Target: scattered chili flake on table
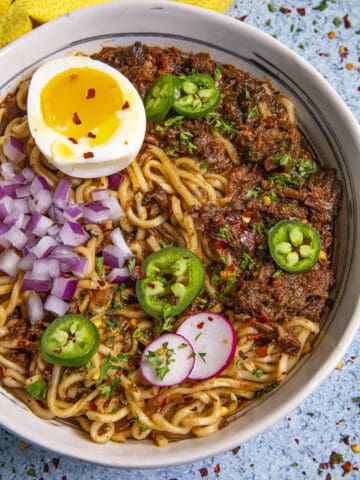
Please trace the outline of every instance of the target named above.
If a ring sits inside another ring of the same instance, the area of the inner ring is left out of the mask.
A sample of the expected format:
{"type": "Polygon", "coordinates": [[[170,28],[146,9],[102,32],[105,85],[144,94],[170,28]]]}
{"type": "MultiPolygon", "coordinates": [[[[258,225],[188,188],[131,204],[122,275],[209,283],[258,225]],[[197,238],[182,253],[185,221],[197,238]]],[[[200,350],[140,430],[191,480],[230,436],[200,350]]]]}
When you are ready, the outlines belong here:
{"type": "Polygon", "coordinates": [[[344,25],[346,29],[351,28],[351,23],[348,17],[348,14],[347,14],[343,17],[344,25]]]}
{"type": "Polygon", "coordinates": [[[354,67],[353,63],[350,62],[346,64],[346,68],[349,70],[352,70],[354,67]]]}
{"type": "Polygon", "coordinates": [[[219,462],[214,468],[214,473],[218,474],[219,472],[220,474],[221,468],[219,462]]]}
{"type": "Polygon", "coordinates": [[[300,8],[297,8],[297,11],[299,15],[304,16],[306,15],[306,9],[302,7],[298,7],[300,8]]]}
{"type": "Polygon", "coordinates": [[[329,40],[330,38],[331,40],[336,38],[336,33],[334,31],[330,31],[327,36],[328,36],[329,40]]]}
{"type": "Polygon", "coordinates": [[[202,468],[199,469],[199,470],[201,477],[206,477],[208,474],[208,469],[204,467],[202,468]]]}
{"type": "Polygon", "coordinates": [[[354,468],[352,463],[350,461],[346,461],[341,467],[343,469],[344,473],[344,475],[351,472],[354,468]]]}
{"type": "Polygon", "coordinates": [[[289,14],[293,11],[291,9],[284,7],[280,7],[279,10],[281,13],[285,14],[289,14]]]}
{"type": "Polygon", "coordinates": [[[236,447],[233,449],[232,450],[233,455],[237,455],[240,450],[241,447],[239,446],[237,447],[236,447]]]}

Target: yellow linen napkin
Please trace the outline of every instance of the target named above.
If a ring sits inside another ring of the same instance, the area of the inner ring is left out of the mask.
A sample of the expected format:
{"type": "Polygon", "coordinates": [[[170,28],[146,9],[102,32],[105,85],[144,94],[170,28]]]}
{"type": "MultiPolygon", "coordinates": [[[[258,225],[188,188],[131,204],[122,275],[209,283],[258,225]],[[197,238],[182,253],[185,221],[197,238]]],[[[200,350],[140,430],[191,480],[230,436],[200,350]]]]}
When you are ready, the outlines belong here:
{"type": "MultiPolygon", "coordinates": [[[[0,48],[25,33],[29,31],[36,25],[41,24],[74,10],[88,6],[108,2],[113,0],[0,0],[0,48]]],[[[170,1],[181,2],[206,8],[219,12],[225,12],[227,8],[231,5],[232,0],[172,0],[170,1]]]]}

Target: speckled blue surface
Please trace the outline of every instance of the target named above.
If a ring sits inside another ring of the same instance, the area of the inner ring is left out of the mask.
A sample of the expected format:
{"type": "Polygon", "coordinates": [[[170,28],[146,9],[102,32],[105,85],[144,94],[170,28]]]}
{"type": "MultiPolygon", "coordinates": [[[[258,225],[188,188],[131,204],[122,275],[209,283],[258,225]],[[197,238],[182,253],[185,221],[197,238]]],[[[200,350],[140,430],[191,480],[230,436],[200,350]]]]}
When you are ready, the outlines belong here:
{"type": "MultiPolygon", "coordinates": [[[[343,478],[346,463],[350,461],[353,471],[344,475],[347,480],[360,479],[360,453],[354,453],[351,446],[360,443],[360,333],[358,333],[343,360],[343,368],[334,371],[322,385],[295,411],[265,433],[243,445],[238,451],[229,452],[194,464],[168,469],[128,471],[107,469],[71,460],[27,444],[8,433],[0,429],[0,480],[26,479],[51,480],[190,480],[202,478],[228,480],[283,480],[318,479],[331,480],[343,478]],[[331,462],[331,458],[339,461],[331,462]]],[[[296,1],[274,0],[270,3],[263,0],[237,0],[229,10],[228,15],[253,25],[275,36],[311,63],[331,83],[360,122],[360,0],[308,0],[296,1]],[[299,14],[297,8],[305,8],[306,15],[299,14]],[[343,18],[346,14],[351,26],[347,25],[343,18]],[[335,32],[335,38],[329,38],[329,32],[335,32]],[[286,12],[281,6],[292,11],[286,12]],[[320,5],[320,9],[312,9],[320,5]]]]}

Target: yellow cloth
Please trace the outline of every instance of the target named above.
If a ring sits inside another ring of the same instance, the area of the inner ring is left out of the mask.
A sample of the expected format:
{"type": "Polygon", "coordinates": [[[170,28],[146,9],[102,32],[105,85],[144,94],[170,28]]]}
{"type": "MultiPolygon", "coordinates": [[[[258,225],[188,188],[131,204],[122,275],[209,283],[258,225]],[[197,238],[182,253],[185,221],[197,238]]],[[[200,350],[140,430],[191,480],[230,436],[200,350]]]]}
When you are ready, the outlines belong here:
{"type": "MultiPolygon", "coordinates": [[[[40,24],[77,9],[88,6],[108,2],[113,0],[0,0],[0,47],[1,47],[32,29],[34,24],[40,24]]],[[[225,12],[227,8],[231,5],[232,0],[172,0],[170,1],[181,2],[202,7],[211,9],[218,12],[225,12]]]]}

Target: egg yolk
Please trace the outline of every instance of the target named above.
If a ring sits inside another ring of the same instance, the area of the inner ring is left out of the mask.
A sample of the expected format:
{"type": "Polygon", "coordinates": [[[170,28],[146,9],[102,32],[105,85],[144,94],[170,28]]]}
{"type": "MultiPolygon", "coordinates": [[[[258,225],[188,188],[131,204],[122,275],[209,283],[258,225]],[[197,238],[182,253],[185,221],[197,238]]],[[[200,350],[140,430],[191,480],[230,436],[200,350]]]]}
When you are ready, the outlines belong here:
{"type": "Polygon", "coordinates": [[[88,67],[82,68],[72,68],[62,72],[53,77],[42,90],[40,99],[42,114],[45,122],[50,128],[75,141],[83,137],[88,137],[90,144],[95,146],[102,144],[112,137],[120,124],[117,114],[125,103],[123,94],[117,82],[107,73],[88,67]]]}

